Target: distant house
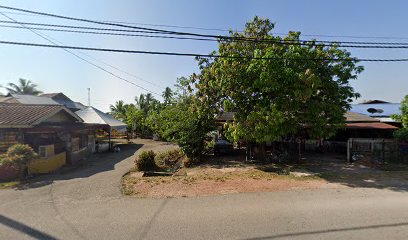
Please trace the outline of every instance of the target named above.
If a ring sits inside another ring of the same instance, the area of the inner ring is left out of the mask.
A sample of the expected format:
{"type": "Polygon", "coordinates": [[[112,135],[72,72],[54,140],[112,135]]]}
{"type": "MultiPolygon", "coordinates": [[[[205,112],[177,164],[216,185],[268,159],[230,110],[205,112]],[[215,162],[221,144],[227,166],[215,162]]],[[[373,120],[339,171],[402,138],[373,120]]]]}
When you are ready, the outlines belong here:
{"type": "Polygon", "coordinates": [[[56,102],[65,106],[74,112],[84,109],[86,106],[79,102],[75,102],[62,93],[46,93],[48,94],[43,94],[39,96],[49,98],[56,102]]]}
{"type": "Polygon", "coordinates": [[[84,124],[82,119],[63,105],[49,104],[32,104],[6,103],[2,102],[0,106],[0,153],[7,151],[7,148],[17,143],[22,143],[30,145],[39,155],[40,159],[32,163],[30,167],[32,173],[43,173],[53,171],[66,163],[75,163],[81,159],[89,155],[94,144],[95,130],[91,127],[84,124]]]}
{"type": "MultiPolygon", "coordinates": [[[[40,104],[63,106],[68,110],[78,117],[82,119],[83,123],[81,127],[83,131],[93,131],[93,135],[94,135],[101,130],[107,133],[109,139],[105,145],[105,138],[98,142],[99,151],[103,151],[110,148],[110,138],[111,130],[116,129],[114,130],[121,131],[126,130],[126,124],[113,118],[113,117],[95,108],[86,106],[81,103],[72,100],[62,93],[46,93],[38,96],[19,94],[9,94],[4,97],[0,97],[0,103],[9,103],[27,105],[42,105],[40,104]]],[[[83,151],[83,153],[72,154],[71,158],[73,163],[80,159],[86,157],[87,152],[83,151]]],[[[99,140],[93,139],[94,143],[99,140]]],[[[94,147],[92,151],[96,151],[94,147]]]]}
{"type": "Polygon", "coordinates": [[[390,117],[394,114],[401,114],[400,110],[401,104],[399,103],[392,103],[379,100],[372,100],[357,104],[352,104],[351,107],[350,111],[356,113],[368,115],[368,116],[379,120],[379,121],[387,123],[400,127],[400,126],[402,126],[390,117]]]}
{"type": "Polygon", "coordinates": [[[49,93],[47,94],[43,94],[39,96],[30,95],[22,94],[9,94],[2,98],[0,98],[0,102],[9,103],[17,103],[30,105],[35,104],[40,104],[59,105],[63,105],[69,109],[74,112],[85,108],[86,106],[79,102],[75,102],[62,93],[49,93]]]}

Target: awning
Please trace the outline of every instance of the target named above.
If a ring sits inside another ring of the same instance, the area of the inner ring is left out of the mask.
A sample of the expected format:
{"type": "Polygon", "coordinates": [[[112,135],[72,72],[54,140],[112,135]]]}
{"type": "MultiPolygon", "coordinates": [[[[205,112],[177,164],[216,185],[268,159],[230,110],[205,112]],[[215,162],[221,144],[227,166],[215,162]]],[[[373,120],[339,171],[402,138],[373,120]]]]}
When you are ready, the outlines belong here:
{"type": "Polygon", "coordinates": [[[98,124],[107,125],[112,129],[114,129],[118,131],[126,131],[127,124],[124,123],[114,118],[110,115],[103,112],[95,108],[91,107],[86,108],[75,112],[80,118],[84,120],[84,123],[91,124],[98,124]]]}

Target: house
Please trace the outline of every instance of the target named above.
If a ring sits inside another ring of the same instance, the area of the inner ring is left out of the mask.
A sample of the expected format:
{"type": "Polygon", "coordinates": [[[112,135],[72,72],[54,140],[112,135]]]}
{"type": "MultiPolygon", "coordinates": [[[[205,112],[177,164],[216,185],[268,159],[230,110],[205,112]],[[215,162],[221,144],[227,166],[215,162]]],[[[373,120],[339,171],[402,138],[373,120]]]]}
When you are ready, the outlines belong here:
{"type": "Polygon", "coordinates": [[[43,94],[39,96],[51,99],[59,104],[63,105],[72,111],[75,112],[83,109],[87,107],[86,106],[79,102],[75,102],[62,93],[46,93],[48,94],[43,94]]]}
{"type": "MultiPolygon", "coordinates": [[[[93,107],[90,108],[78,102],[72,100],[62,93],[46,93],[38,96],[19,94],[8,94],[6,97],[0,98],[0,103],[12,103],[28,105],[43,104],[64,106],[76,115],[84,118],[84,131],[92,130],[94,133],[103,131],[107,134],[99,134],[100,139],[93,139],[98,142],[99,151],[107,150],[111,148],[110,134],[113,129],[120,131],[126,130],[126,124],[115,119],[111,116],[93,107]]],[[[74,160],[81,157],[73,157],[74,160]]],[[[96,151],[94,147],[92,151],[96,151]]],[[[81,156],[84,157],[85,153],[81,156]]]]}
{"type": "Polygon", "coordinates": [[[95,132],[92,126],[87,126],[81,118],[63,105],[49,104],[32,104],[6,103],[2,102],[0,106],[0,153],[4,153],[11,146],[17,143],[29,144],[39,154],[40,160],[30,163],[29,170],[33,173],[44,173],[53,171],[68,163],[73,164],[89,155],[94,144],[95,132]]]}
{"type": "Polygon", "coordinates": [[[401,127],[401,123],[399,123],[392,119],[392,115],[401,113],[400,109],[401,105],[400,103],[393,103],[387,102],[380,100],[369,100],[371,101],[366,101],[362,103],[356,104],[351,104],[351,108],[350,111],[353,112],[361,114],[367,115],[370,117],[377,119],[381,122],[387,123],[398,127],[401,127]]]}

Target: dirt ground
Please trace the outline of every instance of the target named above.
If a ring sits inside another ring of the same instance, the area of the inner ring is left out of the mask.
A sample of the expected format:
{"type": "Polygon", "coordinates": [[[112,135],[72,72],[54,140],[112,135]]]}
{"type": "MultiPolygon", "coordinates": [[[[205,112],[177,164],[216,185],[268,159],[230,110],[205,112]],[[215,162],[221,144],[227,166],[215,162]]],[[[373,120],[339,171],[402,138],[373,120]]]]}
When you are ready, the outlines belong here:
{"type": "Polygon", "coordinates": [[[399,191],[408,191],[408,168],[399,166],[391,170],[374,168],[357,163],[353,164],[346,163],[345,156],[336,154],[311,154],[305,155],[302,163],[293,165],[274,164],[262,165],[251,163],[246,163],[243,154],[237,151],[234,155],[216,157],[209,155],[200,166],[192,168],[183,168],[174,176],[143,177],[141,172],[132,172],[124,176],[122,180],[122,193],[139,197],[161,198],[172,197],[187,197],[249,192],[260,192],[283,191],[302,189],[331,188],[344,188],[357,187],[387,189],[391,189],[399,191]]]}
{"type": "Polygon", "coordinates": [[[140,173],[131,173],[124,177],[122,184],[123,193],[127,195],[133,195],[139,197],[161,198],[172,197],[183,197],[206,196],[222,194],[249,192],[262,192],[279,191],[300,189],[323,188],[330,188],[341,187],[340,185],[330,183],[313,176],[279,175],[275,173],[269,173],[249,167],[239,168],[225,168],[219,169],[208,167],[203,168],[195,168],[186,170],[187,174],[183,176],[161,177],[141,177],[140,173]]]}

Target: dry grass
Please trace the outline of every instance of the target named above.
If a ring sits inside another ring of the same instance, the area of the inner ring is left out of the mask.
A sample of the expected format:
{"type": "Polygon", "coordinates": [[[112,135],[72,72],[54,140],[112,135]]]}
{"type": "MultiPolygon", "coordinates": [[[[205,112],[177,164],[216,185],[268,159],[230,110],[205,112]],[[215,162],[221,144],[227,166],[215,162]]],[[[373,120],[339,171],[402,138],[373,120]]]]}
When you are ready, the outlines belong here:
{"type": "Polygon", "coordinates": [[[216,168],[210,167],[199,167],[187,169],[182,169],[177,175],[169,177],[155,176],[157,177],[141,177],[141,173],[128,173],[122,180],[122,193],[126,195],[131,195],[139,197],[150,197],[157,198],[174,197],[201,196],[230,193],[249,192],[272,191],[305,188],[310,188],[327,187],[327,182],[315,176],[280,175],[274,172],[266,172],[251,166],[245,167],[216,168]]]}

